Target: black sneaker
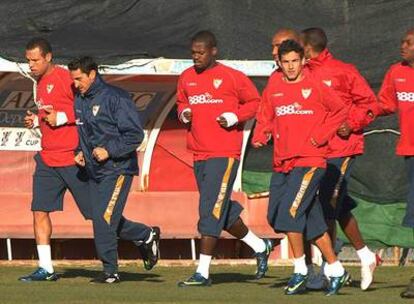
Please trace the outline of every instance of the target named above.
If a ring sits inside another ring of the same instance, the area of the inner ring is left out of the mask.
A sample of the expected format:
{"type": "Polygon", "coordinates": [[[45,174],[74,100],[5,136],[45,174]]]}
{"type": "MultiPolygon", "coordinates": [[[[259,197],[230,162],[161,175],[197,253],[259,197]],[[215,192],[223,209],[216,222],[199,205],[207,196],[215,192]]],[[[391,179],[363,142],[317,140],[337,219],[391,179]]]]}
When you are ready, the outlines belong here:
{"type": "Polygon", "coordinates": [[[211,281],[210,277],[209,279],[204,278],[201,274],[196,272],[191,277],[186,280],[181,281],[178,283],[178,287],[204,287],[211,286],[212,281],[211,281]]]}
{"type": "Polygon", "coordinates": [[[109,284],[120,283],[120,279],[118,274],[117,273],[113,274],[108,274],[110,273],[103,272],[98,276],[91,280],[90,279],[90,283],[107,284],[109,284]]]}
{"type": "Polygon", "coordinates": [[[42,281],[55,281],[59,278],[55,272],[51,273],[47,272],[44,268],[40,267],[39,267],[32,273],[26,276],[20,277],[19,280],[23,282],[42,281]]]}
{"type": "Polygon", "coordinates": [[[264,252],[258,253],[255,254],[257,262],[257,266],[256,273],[255,275],[256,279],[260,279],[264,277],[268,269],[268,259],[270,254],[273,250],[273,243],[271,240],[267,239],[262,239],[265,243],[265,247],[266,247],[264,252]]]}
{"type": "Polygon", "coordinates": [[[144,263],[144,267],[146,270],[150,270],[157,264],[159,257],[159,250],[160,232],[160,228],[158,227],[152,227],[149,238],[148,240],[140,244],[136,242],[134,242],[138,247],[140,251],[144,263]]]}

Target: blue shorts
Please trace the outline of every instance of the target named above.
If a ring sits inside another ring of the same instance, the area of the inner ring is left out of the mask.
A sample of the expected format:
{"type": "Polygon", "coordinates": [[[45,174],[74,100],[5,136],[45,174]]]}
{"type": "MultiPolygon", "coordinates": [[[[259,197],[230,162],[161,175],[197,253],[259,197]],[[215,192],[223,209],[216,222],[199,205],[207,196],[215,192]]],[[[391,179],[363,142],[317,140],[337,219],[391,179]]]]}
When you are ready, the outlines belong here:
{"type": "Polygon", "coordinates": [[[322,178],[319,191],[318,198],[321,203],[326,220],[338,220],[348,215],[356,206],[355,202],[348,194],[348,185],[352,166],[354,162],[354,157],[344,157],[340,158],[336,158],[328,159],[327,164],[327,169],[324,176],[322,178]]]}
{"type": "Polygon", "coordinates": [[[311,240],[321,235],[328,230],[327,228],[319,201],[315,199],[316,193],[325,169],[313,167],[298,167],[287,173],[274,172],[271,179],[268,212],[268,221],[272,228],[277,232],[302,232],[307,240],[311,240]]]}
{"type": "Polygon", "coordinates": [[[36,163],[36,167],[33,179],[33,196],[31,210],[34,211],[42,211],[46,212],[61,211],[63,210],[63,203],[64,195],[67,189],[71,193],[80,211],[85,219],[92,219],[92,214],[88,178],[85,170],[81,169],[77,166],[57,167],[49,167],[44,163],[39,154],[35,154],[34,158],[36,163]]]}
{"type": "Polygon", "coordinates": [[[406,170],[407,168],[408,182],[409,188],[407,198],[406,214],[403,220],[403,226],[407,227],[414,228],[414,157],[410,156],[405,158],[406,170]]]}
{"type": "Polygon", "coordinates": [[[239,203],[230,199],[239,164],[239,160],[232,158],[223,158],[213,158],[203,161],[198,161],[194,162],[194,170],[200,195],[199,204],[199,215],[198,230],[201,235],[208,236],[219,237],[223,229],[226,230],[232,226],[237,220],[242,212],[243,208],[239,203]]]}

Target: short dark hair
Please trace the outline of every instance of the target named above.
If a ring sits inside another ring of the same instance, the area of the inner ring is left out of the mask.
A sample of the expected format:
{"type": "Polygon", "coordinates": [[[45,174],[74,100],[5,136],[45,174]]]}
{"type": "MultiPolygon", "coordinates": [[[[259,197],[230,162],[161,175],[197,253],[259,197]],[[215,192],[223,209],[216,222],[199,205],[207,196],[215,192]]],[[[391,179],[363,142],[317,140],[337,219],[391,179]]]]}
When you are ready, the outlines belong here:
{"type": "Polygon", "coordinates": [[[291,39],[289,40],[287,40],[283,41],[279,48],[278,53],[278,57],[280,61],[282,57],[282,56],[293,51],[294,52],[299,53],[301,59],[304,58],[304,51],[303,47],[296,41],[291,39]]]}
{"type": "Polygon", "coordinates": [[[203,42],[207,45],[206,46],[210,48],[217,47],[217,41],[215,36],[211,31],[205,30],[203,30],[198,32],[192,37],[191,42],[191,43],[198,42],[203,42]]]}
{"type": "Polygon", "coordinates": [[[328,40],[326,34],[323,29],[315,27],[311,28],[308,28],[302,31],[303,42],[305,46],[310,45],[313,50],[317,52],[322,52],[327,46],[328,40]]]}
{"type": "Polygon", "coordinates": [[[80,69],[82,73],[89,75],[92,70],[94,70],[98,73],[98,66],[97,64],[93,58],[89,56],[85,56],[77,58],[76,58],[69,62],[68,67],[69,71],[74,71],[80,69]]]}
{"type": "Polygon", "coordinates": [[[36,38],[32,38],[26,45],[26,50],[32,50],[36,48],[39,48],[42,54],[42,56],[44,56],[49,53],[52,53],[52,49],[51,45],[47,39],[39,37],[34,37],[36,38]]]}

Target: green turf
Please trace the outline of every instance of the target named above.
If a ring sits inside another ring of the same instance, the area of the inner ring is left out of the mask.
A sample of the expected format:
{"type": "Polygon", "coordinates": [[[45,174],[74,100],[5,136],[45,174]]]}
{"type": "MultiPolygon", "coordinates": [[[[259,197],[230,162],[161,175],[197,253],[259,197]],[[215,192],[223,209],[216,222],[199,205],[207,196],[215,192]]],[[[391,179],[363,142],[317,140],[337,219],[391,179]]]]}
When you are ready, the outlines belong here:
{"type": "Polygon", "coordinates": [[[212,272],[213,286],[201,288],[176,288],[177,281],[186,277],[191,274],[194,268],[178,267],[160,267],[150,272],[137,271],[133,266],[122,267],[121,276],[122,282],[117,285],[93,285],[88,283],[89,279],[99,273],[93,268],[71,267],[60,267],[56,269],[63,276],[58,282],[23,283],[16,280],[20,276],[34,269],[20,266],[12,267],[0,267],[0,303],[109,303],[253,303],[331,303],[361,304],[376,303],[407,303],[411,300],[404,300],[398,297],[414,271],[412,267],[399,268],[395,267],[380,267],[377,272],[375,283],[370,291],[362,292],[359,288],[359,268],[354,267],[349,269],[352,274],[356,286],[352,286],[343,288],[340,295],[328,298],[324,296],[322,292],[313,292],[298,296],[285,296],[282,289],[291,273],[292,268],[286,267],[272,267],[267,277],[259,281],[253,279],[254,266],[212,266],[212,272]]]}

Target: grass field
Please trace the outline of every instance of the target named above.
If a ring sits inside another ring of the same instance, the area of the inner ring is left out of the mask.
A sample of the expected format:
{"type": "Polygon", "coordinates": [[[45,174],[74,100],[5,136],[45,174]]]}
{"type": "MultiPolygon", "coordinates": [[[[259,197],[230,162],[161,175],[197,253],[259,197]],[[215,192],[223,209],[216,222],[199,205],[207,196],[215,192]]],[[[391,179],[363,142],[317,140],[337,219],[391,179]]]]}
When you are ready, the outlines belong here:
{"type": "Polygon", "coordinates": [[[176,288],[177,281],[188,276],[194,271],[194,267],[159,267],[150,272],[146,272],[131,265],[121,268],[121,283],[116,285],[95,285],[89,283],[89,279],[95,276],[99,273],[97,268],[87,267],[57,267],[57,271],[61,274],[61,279],[56,282],[46,282],[24,283],[17,281],[18,277],[34,269],[26,266],[0,266],[0,303],[99,303],[307,303],[344,303],[348,304],[355,303],[361,304],[376,303],[408,303],[412,301],[399,298],[399,294],[403,289],[414,272],[414,267],[399,268],[382,266],[377,270],[375,283],[369,291],[363,292],[359,289],[359,267],[347,267],[354,279],[353,286],[344,287],[338,296],[326,298],[322,292],[310,292],[304,295],[292,296],[285,296],[282,290],[293,269],[289,267],[272,267],[267,277],[259,281],[253,279],[254,266],[212,266],[212,272],[213,286],[204,288],[176,288]]]}

